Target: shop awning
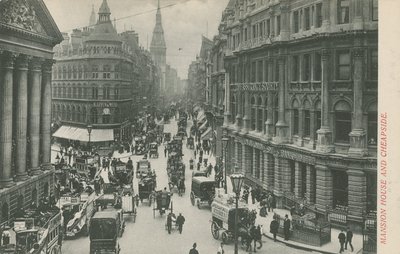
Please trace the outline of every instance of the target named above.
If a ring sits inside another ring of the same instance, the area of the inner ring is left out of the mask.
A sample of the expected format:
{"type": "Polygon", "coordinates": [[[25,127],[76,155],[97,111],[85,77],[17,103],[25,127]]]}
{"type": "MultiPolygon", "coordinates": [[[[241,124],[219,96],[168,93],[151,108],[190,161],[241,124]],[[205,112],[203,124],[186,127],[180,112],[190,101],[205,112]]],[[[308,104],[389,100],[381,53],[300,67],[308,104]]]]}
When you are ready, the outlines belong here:
{"type": "MultiPolygon", "coordinates": [[[[89,140],[89,136],[88,131],[86,128],[82,128],[69,126],[61,126],[53,135],[53,137],[61,138],[65,139],[82,141],[83,142],[88,142],[89,140]]],[[[98,142],[113,141],[114,139],[114,133],[112,129],[92,129],[90,137],[90,141],[93,142],[98,142]]]]}
{"type": "Polygon", "coordinates": [[[200,107],[199,106],[195,106],[193,110],[195,111],[199,111],[200,109],[200,107]]]}
{"type": "Polygon", "coordinates": [[[199,128],[200,131],[204,131],[202,130],[206,129],[207,125],[207,121],[205,121],[199,128]]]}
{"type": "Polygon", "coordinates": [[[213,129],[209,128],[201,135],[201,139],[204,140],[210,140],[208,139],[212,138],[212,130],[213,129]]]}
{"type": "Polygon", "coordinates": [[[198,124],[199,123],[200,123],[204,121],[205,119],[206,121],[206,116],[204,112],[205,111],[201,111],[201,113],[200,111],[197,117],[198,124]]]}

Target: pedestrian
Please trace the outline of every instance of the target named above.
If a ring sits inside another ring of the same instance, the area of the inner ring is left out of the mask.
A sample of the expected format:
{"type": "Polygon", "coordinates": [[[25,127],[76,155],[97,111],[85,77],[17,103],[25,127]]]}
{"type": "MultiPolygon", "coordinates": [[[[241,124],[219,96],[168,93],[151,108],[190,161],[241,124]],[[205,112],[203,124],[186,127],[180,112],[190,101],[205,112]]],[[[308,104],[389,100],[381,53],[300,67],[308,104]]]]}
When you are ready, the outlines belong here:
{"type": "Polygon", "coordinates": [[[342,228],[341,231],[338,236],[339,241],[340,245],[340,249],[339,253],[342,253],[344,250],[344,245],[346,241],[346,236],[342,228]]]}
{"type": "Polygon", "coordinates": [[[217,251],[217,254],[224,254],[223,242],[221,242],[219,247],[217,251]]]}
{"type": "Polygon", "coordinates": [[[284,240],[287,240],[285,241],[289,240],[290,233],[290,229],[291,223],[290,219],[289,219],[287,214],[285,215],[284,224],[284,240]]]}
{"type": "Polygon", "coordinates": [[[196,248],[197,246],[197,244],[195,243],[193,243],[193,247],[194,248],[190,249],[189,254],[199,254],[199,253],[196,248]]]}
{"type": "Polygon", "coordinates": [[[251,192],[250,190],[252,202],[253,206],[255,203],[256,190],[255,187],[251,187],[251,192]]]}
{"type": "Polygon", "coordinates": [[[274,216],[273,219],[270,224],[270,233],[272,233],[274,238],[275,243],[276,241],[276,236],[278,232],[279,226],[279,222],[277,220],[276,216],[274,216]]]}
{"type": "Polygon", "coordinates": [[[183,225],[185,222],[185,218],[180,212],[179,215],[176,220],[176,223],[178,226],[179,233],[182,234],[183,226],[183,225]]]}
{"type": "Polygon", "coordinates": [[[200,153],[199,151],[200,154],[201,159],[203,156],[203,151],[200,147],[200,153]]]}
{"type": "Polygon", "coordinates": [[[171,212],[170,212],[167,217],[167,226],[168,234],[171,234],[172,222],[172,216],[171,212]]]}
{"type": "Polygon", "coordinates": [[[256,244],[258,241],[259,245],[258,249],[260,249],[262,246],[262,240],[261,242],[262,236],[262,230],[260,225],[259,225],[255,228],[254,233],[254,252],[256,252],[256,244]]]}
{"type": "Polygon", "coordinates": [[[348,226],[347,230],[346,235],[345,250],[347,250],[348,243],[350,245],[352,253],[354,250],[352,243],[353,233],[348,226]]]}
{"type": "Polygon", "coordinates": [[[276,207],[276,199],[274,195],[275,194],[271,194],[271,198],[272,196],[271,201],[271,211],[274,212],[274,210],[276,207]]]}
{"type": "Polygon", "coordinates": [[[167,148],[168,147],[164,146],[164,152],[165,158],[167,155],[167,148]]]}
{"type": "Polygon", "coordinates": [[[197,153],[195,149],[194,152],[194,157],[196,160],[197,153]]]}

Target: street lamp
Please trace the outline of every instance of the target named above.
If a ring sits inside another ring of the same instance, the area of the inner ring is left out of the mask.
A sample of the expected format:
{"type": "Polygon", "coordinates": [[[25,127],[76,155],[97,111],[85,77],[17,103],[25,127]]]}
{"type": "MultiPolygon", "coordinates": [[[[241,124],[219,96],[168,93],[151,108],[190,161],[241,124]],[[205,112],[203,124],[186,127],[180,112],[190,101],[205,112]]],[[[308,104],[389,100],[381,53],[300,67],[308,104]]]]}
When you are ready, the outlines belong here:
{"type": "Polygon", "coordinates": [[[93,127],[93,126],[89,124],[87,127],[88,135],[89,135],[88,144],[89,152],[91,152],[90,141],[91,143],[91,134],[93,127]]]}
{"type": "Polygon", "coordinates": [[[225,136],[222,139],[224,158],[223,156],[224,168],[224,186],[225,194],[227,194],[227,162],[227,147],[229,140],[229,138],[225,136]]]}
{"type": "Polygon", "coordinates": [[[235,199],[236,200],[235,207],[235,230],[234,234],[235,244],[234,254],[238,254],[238,230],[237,226],[239,222],[237,221],[239,220],[238,215],[238,205],[241,189],[242,185],[244,181],[244,175],[236,172],[236,173],[230,175],[231,183],[232,181],[233,190],[235,193],[236,194],[235,199]]]}

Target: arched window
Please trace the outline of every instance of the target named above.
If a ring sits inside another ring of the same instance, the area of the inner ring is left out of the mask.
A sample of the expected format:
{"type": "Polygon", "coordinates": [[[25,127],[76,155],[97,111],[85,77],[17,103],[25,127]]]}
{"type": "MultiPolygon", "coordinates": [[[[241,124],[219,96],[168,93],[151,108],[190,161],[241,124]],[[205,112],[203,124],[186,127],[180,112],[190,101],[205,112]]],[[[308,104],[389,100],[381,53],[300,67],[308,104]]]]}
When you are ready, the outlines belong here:
{"type": "Polygon", "coordinates": [[[75,106],[72,106],[71,109],[71,118],[74,123],[76,120],[76,110],[75,106]]]}
{"type": "Polygon", "coordinates": [[[231,122],[234,123],[235,123],[236,115],[237,114],[236,107],[237,103],[236,102],[236,97],[235,95],[231,95],[231,122]]]}
{"type": "Polygon", "coordinates": [[[82,115],[81,108],[79,105],[77,108],[77,122],[82,122],[82,115]]]}
{"type": "Polygon", "coordinates": [[[299,104],[297,100],[295,99],[292,103],[292,127],[293,125],[292,134],[294,135],[298,135],[299,133],[299,104]]]}
{"type": "Polygon", "coordinates": [[[72,93],[72,98],[76,99],[77,97],[77,92],[75,84],[73,84],[72,93]]]}
{"type": "Polygon", "coordinates": [[[70,121],[72,120],[71,108],[69,104],[67,107],[67,119],[65,120],[70,121]]]}
{"type": "Polygon", "coordinates": [[[340,101],[335,105],[334,109],[335,113],[335,141],[341,143],[349,143],[349,134],[351,131],[351,108],[349,104],[345,101],[340,101]]]}
{"type": "Polygon", "coordinates": [[[82,97],[82,89],[81,84],[78,84],[78,94],[77,98],[81,99],[82,97]]]}
{"type": "Polygon", "coordinates": [[[63,71],[62,78],[65,79],[67,78],[67,70],[66,66],[63,66],[63,71]]]}
{"type": "Polygon", "coordinates": [[[71,89],[70,84],[68,84],[67,91],[67,98],[71,98],[72,93],[71,95],[71,89]]]}
{"type": "Polygon", "coordinates": [[[78,75],[77,76],[78,72],[77,74],[77,68],[74,64],[73,69],[73,79],[77,79],[78,75]]]}
{"type": "Polygon", "coordinates": [[[303,105],[304,111],[303,118],[304,116],[304,137],[309,137],[311,132],[311,105],[309,101],[307,100],[306,100],[303,105]]]}
{"type": "Polygon", "coordinates": [[[260,96],[259,95],[257,104],[258,110],[257,108],[258,112],[257,127],[257,131],[263,131],[263,111],[262,106],[263,108],[262,97],[260,96]]]}
{"type": "Polygon", "coordinates": [[[81,122],[85,122],[83,123],[87,122],[86,109],[84,106],[82,109],[82,115],[81,122]]]}
{"type": "Polygon", "coordinates": [[[65,98],[67,97],[66,88],[67,87],[63,87],[62,90],[62,97],[65,98]]]}

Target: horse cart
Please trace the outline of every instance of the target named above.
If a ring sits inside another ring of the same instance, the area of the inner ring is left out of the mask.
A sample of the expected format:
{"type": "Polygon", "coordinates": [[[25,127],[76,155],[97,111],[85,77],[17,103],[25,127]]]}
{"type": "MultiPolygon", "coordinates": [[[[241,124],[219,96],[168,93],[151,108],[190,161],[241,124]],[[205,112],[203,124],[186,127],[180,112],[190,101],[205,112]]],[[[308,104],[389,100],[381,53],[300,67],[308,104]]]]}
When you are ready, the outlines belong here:
{"type": "Polygon", "coordinates": [[[133,187],[132,185],[124,185],[119,192],[119,196],[120,200],[116,203],[120,203],[122,211],[122,213],[131,215],[133,216],[133,220],[135,223],[137,212],[137,210],[135,204],[135,197],[133,187]]]}
{"type": "Polygon", "coordinates": [[[153,194],[155,190],[156,186],[156,181],[155,177],[152,177],[148,176],[143,178],[139,181],[138,187],[139,193],[139,198],[142,204],[143,202],[143,200],[147,200],[149,206],[151,206],[153,199],[154,199],[153,194]]]}
{"type": "Polygon", "coordinates": [[[199,209],[200,209],[202,205],[207,205],[211,206],[211,204],[213,201],[215,194],[215,185],[216,185],[215,181],[209,178],[207,178],[203,176],[192,177],[191,193],[190,194],[191,203],[194,207],[195,203],[199,209]]]}
{"type": "Polygon", "coordinates": [[[235,221],[235,216],[236,210],[234,202],[234,198],[220,197],[215,197],[211,205],[212,216],[211,231],[214,239],[219,239],[220,235],[223,243],[226,244],[234,240],[234,234],[236,225],[237,229],[238,236],[242,245],[245,246],[249,235],[249,230],[250,228],[248,223],[249,209],[247,208],[245,203],[240,202],[237,210],[238,214],[238,222],[235,221]]]}
{"type": "Polygon", "coordinates": [[[137,167],[136,176],[137,178],[141,178],[151,174],[151,166],[150,162],[146,159],[144,159],[137,162],[137,167]]]}
{"type": "Polygon", "coordinates": [[[155,192],[155,200],[153,210],[153,216],[155,219],[155,215],[156,211],[159,211],[160,216],[161,216],[166,213],[167,209],[168,210],[172,211],[172,200],[171,202],[172,193],[164,190],[165,191],[159,191],[155,192]]]}
{"type": "Polygon", "coordinates": [[[158,144],[155,142],[154,142],[150,144],[149,153],[149,158],[158,158],[159,156],[158,148],[158,144]]]}

